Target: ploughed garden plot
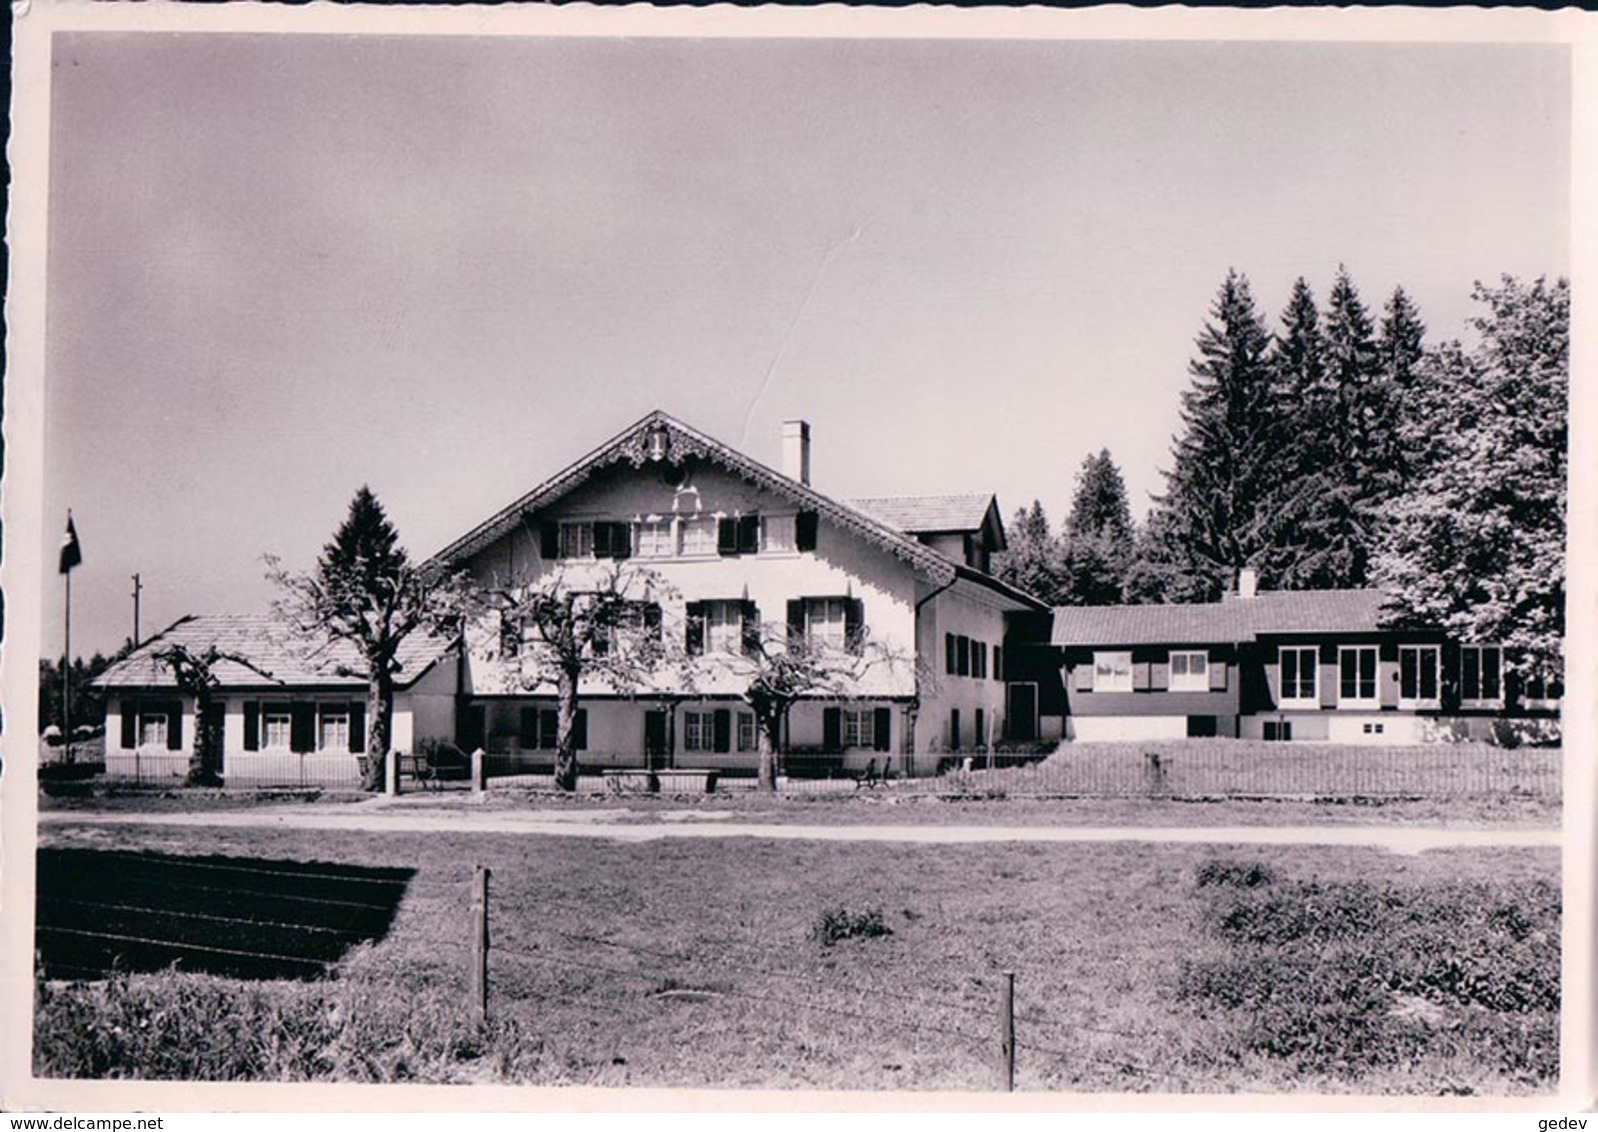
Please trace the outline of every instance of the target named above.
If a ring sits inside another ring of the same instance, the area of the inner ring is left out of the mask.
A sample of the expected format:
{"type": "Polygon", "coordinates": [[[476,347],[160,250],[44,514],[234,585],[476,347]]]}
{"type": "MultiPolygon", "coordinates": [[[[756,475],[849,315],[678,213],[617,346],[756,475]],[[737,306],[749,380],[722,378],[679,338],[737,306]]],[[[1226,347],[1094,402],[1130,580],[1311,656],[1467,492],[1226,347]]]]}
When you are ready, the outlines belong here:
{"type": "Polygon", "coordinates": [[[247,979],[315,978],[357,944],[379,940],[387,933],[414,870],[220,856],[178,856],[155,852],[109,852],[91,849],[43,848],[38,851],[36,941],[42,973],[47,978],[93,978],[111,971],[154,971],[171,967],[247,979]]]}

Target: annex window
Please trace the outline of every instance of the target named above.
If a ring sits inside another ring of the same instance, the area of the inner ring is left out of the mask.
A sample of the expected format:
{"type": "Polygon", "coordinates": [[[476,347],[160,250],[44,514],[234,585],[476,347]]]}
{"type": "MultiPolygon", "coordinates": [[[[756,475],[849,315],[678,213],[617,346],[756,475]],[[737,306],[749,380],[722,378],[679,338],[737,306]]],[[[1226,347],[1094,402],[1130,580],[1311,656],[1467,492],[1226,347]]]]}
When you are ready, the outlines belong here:
{"type": "Polygon", "coordinates": [[[318,750],[329,750],[346,751],[350,749],[350,716],[347,706],[343,704],[329,704],[321,706],[318,715],[318,750]]]}
{"type": "Polygon", "coordinates": [[[684,520],[682,524],[682,538],[681,553],[685,556],[714,555],[717,549],[717,521],[714,516],[698,515],[684,520]]]}
{"type": "Polygon", "coordinates": [[[1563,694],[1563,688],[1559,681],[1546,678],[1540,675],[1531,674],[1524,677],[1520,697],[1522,705],[1527,708],[1548,710],[1557,709],[1563,694]]]}
{"type": "Polygon", "coordinates": [[[1168,686],[1171,691],[1209,691],[1208,655],[1206,651],[1172,651],[1169,657],[1169,682],[1168,686]]]}
{"type": "Polygon", "coordinates": [[[168,740],[168,713],[164,710],[146,710],[139,713],[139,745],[166,747],[168,740]]]}
{"type": "Polygon", "coordinates": [[[1132,661],[1130,652],[1094,652],[1094,669],[1093,692],[1131,692],[1133,688],[1132,661]]]}
{"type": "Polygon", "coordinates": [[[1495,645],[1463,645],[1460,654],[1460,685],[1461,707],[1502,707],[1504,700],[1503,690],[1502,649],[1495,645]]]}
{"type": "Polygon", "coordinates": [[[791,553],[796,551],[796,517],[792,515],[767,515],[760,518],[760,552],[765,553],[791,553]]]}
{"type": "Polygon", "coordinates": [[[756,751],[758,747],[755,716],[750,712],[739,712],[737,718],[737,751],[742,752],[756,751]]]}
{"type": "Polygon", "coordinates": [[[1283,706],[1318,706],[1319,699],[1317,685],[1318,649],[1313,646],[1291,646],[1282,648],[1280,652],[1280,701],[1283,706]]]}
{"type": "Polygon", "coordinates": [[[287,750],[292,746],[292,713],[290,705],[286,703],[268,703],[262,705],[262,748],[269,750],[287,750]]]}
{"type": "Polygon", "coordinates": [[[579,522],[562,522],[560,526],[559,553],[561,558],[585,558],[594,556],[594,523],[586,521],[579,522]]]}
{"type": "Polygon", "coordinates": [[[1399,646],[1400,706],[1404,708],[1434,708],[1440,706],[1440,647],[1435,645],[1399,646]]]}
{"type": "Polygon", "coordinates": [[[683,713],[683,734],[684,750],[688,752],[708,752],[711,748],[711,737],[713,730],[713,713],[709,711],[698,711],[690,710],[683,713]]]}
{"type": "Polygon", "coordinates": [[[638,528],[638,553],[639,557],[659,558],[670,557],[675,554],[675,543],[673,531],[673,523],[671,519],[652,516],[640,521],[638,528]]]}
{"type": "Polygon", "coordinates": [[[1379,702],[1378,685],[1378,651],[1376,646],[1347,646],[1339,649],[1339,705],[1375,705],[1379,702]]]}

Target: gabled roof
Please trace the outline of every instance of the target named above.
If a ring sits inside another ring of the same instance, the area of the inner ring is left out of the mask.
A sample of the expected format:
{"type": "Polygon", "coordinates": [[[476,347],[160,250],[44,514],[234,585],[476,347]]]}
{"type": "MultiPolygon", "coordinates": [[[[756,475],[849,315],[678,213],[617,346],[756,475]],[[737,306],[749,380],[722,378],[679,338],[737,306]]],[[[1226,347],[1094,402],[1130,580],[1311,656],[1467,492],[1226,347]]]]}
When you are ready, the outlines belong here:
{"type": "MultiPolygon", "coordinates": [[[[126,657],[112,665],[93,682],[107,688],[177,688],[171,669],[155,656],[170,645],[181,644],[198,653],[214,646],[220,651],[246,658],[261,672],[229,659],[219,660],[214,670],[222,688],[270,688],[278,685],[365,688],[364,678],[349,673],[363,670],[355,645],[337,640],[321,647],[303,640],[283,621],[271,615],[211,615],[186,617],[145,642],[126,657]]],[[[409,687],[452,650],[453,640],[414,633],[404,640],[399,651],[400,672],[398,687],[409,687]]]]}
{"type": "Polygon", "coordinates": [[[582,485],[597,471],[625,462],[639,469],[652,461],[649,442],[651,434],[664,429],[671,462],[690,457],[711,462],[801,507],[813,511],[897,557],[937,583],[946,584],[955,579],[955,564],[890,524],[834,500],[746,456],[735,449],[692,428],[656,409],[439,551],[434,560],[454,564],[482,550],[517,528],[528,514],[550,504],[582,485]]]}
{"type": "Polygon", "coordinates": [[[1051,643],[1064,646],[1237,643],[1253,641],[1264,635],[1343,633],[1372,633],[1381,629],[1380,615],[1385,595],[1377,589],[1349,589],[1343,590],[1262,592],[1251,598],[1235,598],[1217,603],[1185,605],[1133,605],[1086,607],[1055,607],[1051,643]]]}
{"type": "Polygon", "coordinates": [[[997,549],[1003,549],[1002,522],[999,517],[995,497],[990,493],[955,494],[857,499],[848,501],[849,505],[876,518],[897,530],[912,534],[928,534],[978,531],[991,522],[998,535],[997,549]]]}

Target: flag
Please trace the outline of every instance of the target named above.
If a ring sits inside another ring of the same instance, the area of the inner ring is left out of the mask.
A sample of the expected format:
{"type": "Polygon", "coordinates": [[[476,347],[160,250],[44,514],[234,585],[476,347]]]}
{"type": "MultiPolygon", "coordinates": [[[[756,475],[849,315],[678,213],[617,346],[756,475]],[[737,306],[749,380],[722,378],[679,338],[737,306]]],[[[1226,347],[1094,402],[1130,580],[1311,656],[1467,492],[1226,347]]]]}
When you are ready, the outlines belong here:
{"type": "Polygon", "coordinates": [[[59,573],[68,574],[72,568],[80,564],[82,560],[81,549],[70,511],[67,526],[60,545],[59,560],[59,573]]]}

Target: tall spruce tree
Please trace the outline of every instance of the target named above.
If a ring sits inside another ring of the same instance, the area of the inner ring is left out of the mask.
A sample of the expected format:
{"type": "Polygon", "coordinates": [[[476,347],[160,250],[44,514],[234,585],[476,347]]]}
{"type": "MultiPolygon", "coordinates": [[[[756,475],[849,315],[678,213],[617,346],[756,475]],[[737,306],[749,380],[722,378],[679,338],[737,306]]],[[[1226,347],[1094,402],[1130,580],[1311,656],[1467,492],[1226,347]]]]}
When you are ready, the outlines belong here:
{"type": "Polygon", "coordinates": [[[1414,371],[1415,391],[1402,436],[1417,459],[1411,487],[1394,505],[1374,563],[1374,579],[1391,593],[1389,619],[1396,624],[1441,625],[1461,640],[1504,645],[1506,665],[1521,676],[1552,682],[1562,679],[1567,515],[1569,286],[1564,279],[1525,284],[1506,276],[1496,288],[1477,284],[1472,296],[1488,309],[1470,322],[1479,339],[1469,350],[1454,341],[1429,351],[1414,371]]]}
{"type": "Polygon", "coordinates": [[[1277,414],[1281,425],[1277,473],[1263,525],[1262,546],[1256,565],[1274,589],[1302,589],[1333,584],[1342,574],[1335,555],[1326,553],[1325,529],[1331,524],[1326,505],[1329,488],[1329,471],[1336,465],[1328,423],[1336,418],[1338,399],[1326,373],[1326,347],[1318,308],[1309,283],[1301,276],[1295,282],[1270,354],[1277,414]]]}
{"type": "Polygon", "coordinates": [[[1047,518],[1040,501],[1034,500],[1030,508],[1019,508],[1006,531],[1007,550],[994,557],[993,570],[995,576],[1049,604],[1060,602],[1062,564],[1059,544],[1050,532],[1047,518]]]}
{"type": "Polygon", "coordinates": [[[374,494],[363,485],[352,500],[345,520],[324,548],[313,573],[288,573],[277,559],[268,555],[268,576],[283,592],[275,608],[314,648],[334,639],[354,644],[362,666],[346,674],[365,678],[368,688],[368,755],[362,788],[379,790],[390,751],[391,721],[396,684],[404,668],[399,648],[414,633],[456,634],[468,596],[464,579],[433,563],[414,564],[399,542],[397,533],[374,494]]]}
{"type": "Polygon", "coordinates": [[[1182,395],[1183,434],[1175,440],[1165,493],[1158,502],[1159,524],[1146,549],[1153,557],[1143,577],[1164,579],[1164,600],[1189,601],[1215,600],[1229,588],[1239,568],[1253,563],[1265,543],[1267,507],[1274,493],[1274,477],[1278,475],[1280,427],[1271,369],[1266,355],[1270,340],[1245,276],[1230,270],[1212,306],[1210,319],[1197,339],[1198,356],[1189,364],[1193,383],[1182,395]]]}
{"type": "Polygon", "coordinates": [[[1133,526],[1124,479],[1107,448],[1086,458],[1077,476],[1073,505],[1064,526],[1060,604],[1099,605],[1121,602],[1133,548],[1133,526]]]}

